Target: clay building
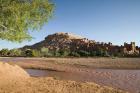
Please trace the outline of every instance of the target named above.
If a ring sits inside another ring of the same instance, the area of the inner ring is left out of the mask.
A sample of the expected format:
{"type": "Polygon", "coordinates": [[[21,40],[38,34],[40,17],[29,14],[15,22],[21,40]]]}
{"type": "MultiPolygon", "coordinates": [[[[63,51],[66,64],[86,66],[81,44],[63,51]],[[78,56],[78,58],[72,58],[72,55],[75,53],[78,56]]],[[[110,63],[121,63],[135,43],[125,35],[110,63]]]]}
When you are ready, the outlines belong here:
{"type": "Polygon", "coordinates": [[[139,54],[139,52],[138,47],[135,46],[135,42],[132,42],[129,44],[125,42],[124,45],[124,53],[127,54],[139,54]]]}

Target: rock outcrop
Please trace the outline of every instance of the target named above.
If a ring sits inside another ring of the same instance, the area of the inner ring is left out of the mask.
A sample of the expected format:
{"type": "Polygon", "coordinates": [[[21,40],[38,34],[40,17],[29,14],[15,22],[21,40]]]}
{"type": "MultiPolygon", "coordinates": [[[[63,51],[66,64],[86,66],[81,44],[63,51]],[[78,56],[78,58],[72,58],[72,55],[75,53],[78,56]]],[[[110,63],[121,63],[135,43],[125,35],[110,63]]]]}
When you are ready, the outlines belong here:
{"type": "MultiPolygon", "coordinates": [[[[29,48],[34,49],[41,49],[42,47],[46,47],[50,49],[51,50],[67,49],[73,49],[77,47],[75,46],[79,46],[76,44],[83,44],[89,42],[88,39],[84,38],[84,37],[68,33],[64,33],[60,32],[62,33],[57,33],[50,35],[49,35],[45,38],[46,39],[42,41],[31,46],[26,46],[22,48],[25,49],[29,48]]],[[[92,41],[91,39],[90,42],[94,42],[94,40],[92,41]]]]}

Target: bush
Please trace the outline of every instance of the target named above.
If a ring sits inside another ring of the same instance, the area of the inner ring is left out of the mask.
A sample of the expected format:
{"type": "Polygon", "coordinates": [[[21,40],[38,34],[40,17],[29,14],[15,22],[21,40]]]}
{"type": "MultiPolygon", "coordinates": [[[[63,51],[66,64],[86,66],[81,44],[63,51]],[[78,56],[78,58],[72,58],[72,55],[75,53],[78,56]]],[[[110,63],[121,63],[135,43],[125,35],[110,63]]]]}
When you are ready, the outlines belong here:
{"type": "Polygon", "coordinates": [[[90,56],[94,57],[95,55],[96,57],[96,51],[91,51],[90,54],[90,56]]]}
{"type": "Polygon", "coordinates": [[[106,57],[110,57],[109,53],[107,53],[109,52],[105,50],[105,52],[104,50],[102,56],[106,57]]]}
{"type": "Polygon", "coordinates": [[[25,56],[28,57],[40,57],[41,56],[40,51],[36,50],[27,49],[25,52],[25,56]]]}
{"type": "Polygon", "coordinates": [[[0,51],[0,55],[3,56],[8,56],[9,54],[9,50],[7,49],[3,49],[0,51]]]}
{"type": "Polygon", "coordinates": [[[82,50],[81,50],[77,52],[81,55],[79,56],[87,56],[85,57],[90,56],[90,53],[86,51],[82,50]]]}
{"type": "Polygon", "coordinates": [[[58,53],[59,51],[60,56],[65,57],[70,55],[70,51],[68,50],[59,50],[58,53]]]}
{"type": "Polygon", "coordinates": [[[96,51],[96,56],[103,56],[103,50],[100,49],[96,51]]]}
{"type": "Polygon", "coordinates": [[[32,51],[33,50],[27,49],[25,52],[25,56],[28,57],[32,57],[33,56],[32,51]]]}
{"type": "Polygon", "coordinates": [[[116,57],[123,57],[123,54],[121,53],[114,53],[113,56],[116,57]]]}
{"type": "Polygon", "coordinates": [[[42,48],[41,49],[41,56],[46,57],[48,55],[49,51],[49,49],[44,47],[42,48]]]}
{"type": "Polygon", "coordinates": [[[22,51],[19,49],[13,49],[9,51],[9,56],[22,56],[22,51]]]}
{"type": "Polygon", "coordinates": [[[56,50],[54,54],[54,56],[59,57],[61,56],[61,52],[60,54],[59,50],[56,50]]]}
{"type": "Polygon", "coordinates": [[[45,57],[54,57],[56,55],[55,51],[48,51],[48,52],[45,57]]]}
{"type": "Polygon", "coordinates": [[[71,51],[70,56],[77,57],[81,57],[79,56],[81,55],[76,52],[72,52],[71,51]]]}
{"type": "Polygon", "coordinates": [[[32,56],[35,57],[41,57],[41,54],[39,50],[32,50],[32,56]]]}

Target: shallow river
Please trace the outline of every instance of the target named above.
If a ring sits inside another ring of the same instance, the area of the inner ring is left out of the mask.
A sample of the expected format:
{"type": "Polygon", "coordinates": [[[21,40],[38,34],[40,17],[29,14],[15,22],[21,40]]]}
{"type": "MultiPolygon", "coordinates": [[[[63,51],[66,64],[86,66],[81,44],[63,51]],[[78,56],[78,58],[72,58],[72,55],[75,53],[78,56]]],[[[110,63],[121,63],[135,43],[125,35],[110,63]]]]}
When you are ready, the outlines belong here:
{"type": "Polygon", "coordinates": [[[96,69],[91,73],[80,73],[64,72],[55,71],[43,70],[28,69],[24,69],[32,76],[37,77],[53,77],[57,79],[64,80],[72,80],[80,82],[95,82],[102,85],[112,86],[116,88],[116,87],[130,92],[133,93],[140,93],[140,70],[120,70],[104,69],[96,69]]]}
{"type": "MultiPolygon", "coordinates": [[[[112,87],[117,88],[128,91],[131,93],[140,93],[140,70],[131,70],[107,69],[99,69],[74,66],[68,65],[64,65],[54,64],[52,60],[46,60],[48,61],[41,59],[34,59],[16,58],[1,58],[0,61],[7,62],[14,62],[18,63],[19,62],[24,62],[21,64],[32,65],[37,65],[44,64],[53,68],[55,68],[62,71],[48,70],[41,70],[29,69],[25,69],[31,76],[38,77],[53,77],[57,79],[64,80],[72,80],[80,82],[94,82],[98,84],[112,87]],[[67,71],[65,72],[61,72],[63,71],[67,71]]],[[[140,65],[133,62],[140,62],[140,59],[137,59],[137,61],[131,62],[130,61],[129,65],[137,66],[140,65]]],[[[111,63],[107,63],[105,64],[109,64],[111,63]]],[[[121,62],[125,63],[122,61],[121,61],[121,62]]],[[[120,59],[123,60],[125,59],[120,59]]],[[[130,59],[133,60],[135,59],[130,59]]]]}

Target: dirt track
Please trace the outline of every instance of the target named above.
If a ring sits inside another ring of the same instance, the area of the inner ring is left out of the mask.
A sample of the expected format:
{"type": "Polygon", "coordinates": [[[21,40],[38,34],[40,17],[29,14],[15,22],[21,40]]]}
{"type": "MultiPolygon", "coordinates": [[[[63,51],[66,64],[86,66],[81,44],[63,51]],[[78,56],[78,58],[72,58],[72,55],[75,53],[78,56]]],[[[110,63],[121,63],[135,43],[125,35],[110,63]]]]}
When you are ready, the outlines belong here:
{"type": "Polygon", "coordinates": [[[61,72],[65,72],[66,74],[66,75],[59,73],[56,77],[56,79],[63,79],[69,80],[82,81],[95,82],[101,85],[105,85],[124,90],[128,91],[132,93],[139,93],[140,91],[140,70],[136,70],[136,68],[139,68],[138,64],[140,63],[140,59],[100,59],[93,59],[89,58],[79,59],[56,59],[52,58],[46,59],[34,59],[14,58],[13,59],[9,58],[10,59],[2,59],[0,60],[7,61],[11,60],[14,61],[9,63],[11,64],[15,64],[19,65],[24,68],[41,69],[46,69],[44,70],[52,71],[52,73],[61,72]],[[107,69],[110,67],[112,69],[107,69]],[[125,68],[122,70],[123,66],[125,68]],[[129,70],[132,68],[134,70],[129,70]],[[121,64],[123,65],[120,65],[121,64]]]}

